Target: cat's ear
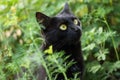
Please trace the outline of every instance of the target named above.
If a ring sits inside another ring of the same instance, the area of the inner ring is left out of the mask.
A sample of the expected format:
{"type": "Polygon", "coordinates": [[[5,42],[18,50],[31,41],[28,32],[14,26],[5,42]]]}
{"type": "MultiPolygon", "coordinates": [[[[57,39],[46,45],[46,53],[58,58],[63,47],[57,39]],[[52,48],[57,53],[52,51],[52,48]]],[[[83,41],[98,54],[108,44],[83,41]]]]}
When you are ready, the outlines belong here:
{"type": "Polygon", "coordinates": [[[69,3],[65,3],[64,7],[60,14],[66,13],[69,14],[73,14],[68,4],[69,3]]]}
{"type": "Polygon", "coordinates": [[[38,23],[44,25],[46,27],[49,21],[50,21],[50,17],[49,17],[46,15],[40,12],[36,12],[36,19],[38,23]]]}

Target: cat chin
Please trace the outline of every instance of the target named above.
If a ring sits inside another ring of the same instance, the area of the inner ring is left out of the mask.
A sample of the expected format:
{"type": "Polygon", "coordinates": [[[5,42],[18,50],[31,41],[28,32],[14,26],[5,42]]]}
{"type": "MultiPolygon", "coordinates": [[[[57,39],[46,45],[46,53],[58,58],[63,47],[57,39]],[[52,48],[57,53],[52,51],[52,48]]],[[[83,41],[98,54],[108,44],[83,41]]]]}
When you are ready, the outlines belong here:
{"type": "Polygon", "coordinates": [[[79,43],[79,39],[75,40],[77,39],[72,39],[74,40],[69,40],[65,43],[68,45],[75,45],[75,44],[79,43]]]}

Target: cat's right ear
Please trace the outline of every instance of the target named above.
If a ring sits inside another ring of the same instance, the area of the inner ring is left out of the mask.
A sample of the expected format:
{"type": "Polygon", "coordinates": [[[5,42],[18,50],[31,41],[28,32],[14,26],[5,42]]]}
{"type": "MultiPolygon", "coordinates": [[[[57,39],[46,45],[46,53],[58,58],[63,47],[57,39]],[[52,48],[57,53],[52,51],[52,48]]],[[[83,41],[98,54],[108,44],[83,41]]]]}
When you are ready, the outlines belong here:
{"type": "Polygon", "coordinates": [[[46,27],[48,24],[50,20],[50,19],[51,18],[46,15],[40,12],[36,12],[36,19],[38,23],[44,25],[46,27]]]}

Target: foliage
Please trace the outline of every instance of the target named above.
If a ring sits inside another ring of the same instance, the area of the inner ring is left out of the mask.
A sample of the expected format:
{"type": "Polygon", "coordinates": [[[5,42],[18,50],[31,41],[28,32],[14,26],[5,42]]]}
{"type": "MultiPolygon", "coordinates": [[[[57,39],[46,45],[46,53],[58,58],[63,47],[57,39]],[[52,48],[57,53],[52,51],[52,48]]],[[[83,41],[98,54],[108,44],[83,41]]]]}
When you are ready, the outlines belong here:
{"type": "MultiPolygon", "coordinates": [[[[56,78],[52,75],[57,72],[64,74],[65,78],[67,79],[65,72],[65,70],[71,65],[75,63],[73,62],[68,62],[64,61],[69,57],[64,57],[64,56],[63,52],[57,53],[54,54],[47,57],[48,58],[43,58],[44,54],[40,51],[40,46],[43,41],[44,43],[44,40],[41,36],[40,31],[40,27],[37,23],[35,17],[35,12],[39,11],[44,13],[48,15],[49,16],[53,16],[57,14],[62,8],[64,4],[67,1],[63,0],[10,0],[1,0],[0,3],[0,80],[13,80],[14,73],[15,74],[19,74],[20,71],[24,76],[18,79],[21,80],[28,80],[31,75],[33,79],[34,80],[36,79],[32,73],[35,67],[40,65],[43,64],[47,72],[49,79],[52,80],[56,78]],[[29,70],[26,72],[22,71],[21,67],[25,67],[29,70]],[[36,66],[33,64],[37,64],[36,66]]],[[[120,2],[119,0],[70,0],[68,1],[71,7],[73,12],[78,16],[82,23],[83,29],[83,34],[81,39],[82,45],[83,54],[85,63],[85,71],[84,80],[119,80],[120,78],[120,24],[120,8],[119,10],[120,4],[119,6],[120,2]]],[[[71,80],[77,80],[76,78],[77,74],[75,74],[75,78],[71,80]]]]}

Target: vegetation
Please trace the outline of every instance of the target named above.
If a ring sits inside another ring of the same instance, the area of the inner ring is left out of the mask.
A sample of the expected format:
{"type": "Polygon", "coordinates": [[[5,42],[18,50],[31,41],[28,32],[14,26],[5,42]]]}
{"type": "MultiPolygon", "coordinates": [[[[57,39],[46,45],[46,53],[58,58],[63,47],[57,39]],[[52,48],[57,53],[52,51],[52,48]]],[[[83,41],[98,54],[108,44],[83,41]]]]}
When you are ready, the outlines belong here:
{"type": "MultiPolygon", "coordinates": [[[[44,53],[43,54],[40,50],[41,43],[45,40],[41,37],[40,31],[41,29],[40,27],[37,23],[35,17],[35,13],[38,11],[42,12],[48,15],[49,16],[53,16],[59,12],[62,8],[64,4],[67,1],[63,0],[11,0],[1,0],[0,3],[0,80],[13,80],[14,73],[15,74],[19,74],[20,71],[24,76],[23,76],[17,79],[20,80],[29,80],[29,76],[31,76],[35,80],[35,78],[33,74],[32,73],[33,71],[36,66],[35,64],[39,65],[42,64],[45,68],[47,72],[49,79],[50,80],[54,80],[55,76],[52,75],[57,72],[59,73],[63,73],[66,80],[68,80],[65,73],[66,68],[68,68],[74,62],[65,62],[65,60],[69,57],[63,57],[64,53],[62,52],[58,53],[58,55],[55,54],[51,55],[44,59],[43,57],[44,53]],[[21,67],[28,68],[27,72],[22,71],[21,67]]],[[[85,63],[85,69],[84,80],[119,80],[120,78],[120,8],[120,0],[67,0],[70,5],[74,14],[78,16],[82,23],[83,33],[82,38],[81,38],[83,54],[85,63]]],[[[77,79],[76,78],[77,74],[75,74],[75,78],[70,80],[79,80],[77,79]]]]}

